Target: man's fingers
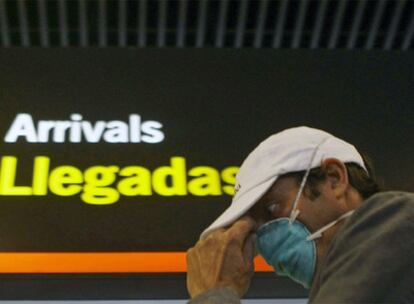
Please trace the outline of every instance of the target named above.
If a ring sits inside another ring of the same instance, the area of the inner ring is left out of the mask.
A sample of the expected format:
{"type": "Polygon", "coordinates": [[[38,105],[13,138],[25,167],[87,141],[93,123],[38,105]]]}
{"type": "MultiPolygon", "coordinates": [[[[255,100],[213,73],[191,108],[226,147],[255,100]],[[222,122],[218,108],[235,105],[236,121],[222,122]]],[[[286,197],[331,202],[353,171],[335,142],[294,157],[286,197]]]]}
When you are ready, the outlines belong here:
{"type": "Polygon", "coordinates": [[[230,234],[232,239],[233,239],[242,246],[243,246],[244,243],[248,235],[256,229],[256,223],[252,218],[248,216],[244,216],[237,221],[229,228],[227,232],[230,234]]]}
{"type": "Polygon", "coordinates": [[[204,236],[200,241],[203,241],[210,238],[216,238],[218,234],[222,234],[222,233],[226,232],[227,229],[223,228],[218,228],[211,231],[205,235],[204,236]]]}
{"type": "Polygon", "coordinates": [[[253,256],[254,240],[252,234],[256,227],[254,220],[245,216],[228,228],[217,229],[198,241],[194,246],[187,251],[187,287],[191,297],[195,297],[202,292],[215,287],[225,287],[234,290],[237,294],[242,295],[246,292],[253,274],[253,256]]]}
{"type": "Polygon", "coordinates": [[[254,258],[255,254],[256,242],[257,237],[256,234],[250,234],[246,240],[244,246],[243,251],[243,255],[245,258],[247,262],[252,262],[254,258]]]}

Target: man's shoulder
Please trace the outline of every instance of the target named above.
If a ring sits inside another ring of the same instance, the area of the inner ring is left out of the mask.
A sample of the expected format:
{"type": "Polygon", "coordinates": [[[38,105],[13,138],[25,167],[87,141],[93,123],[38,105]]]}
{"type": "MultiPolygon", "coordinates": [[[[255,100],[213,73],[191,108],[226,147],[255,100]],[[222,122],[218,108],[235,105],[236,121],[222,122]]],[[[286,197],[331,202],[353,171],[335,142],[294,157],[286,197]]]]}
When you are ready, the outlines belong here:
{"type": "Polygon", "coordinates": [[[398,191],[383,191],[377,193],[366,199],[363,205],[367,203],[369,204],[377,202],[382,202],[385,204],[404,204],[409,203],[413,204],[414,202],[414,193],[410,192],[398,191]]]}
{"type": "Polygon", "coordinates": [[[405,219],[414,216],[414,193],[399,191],[387,191],[385,192],[380,192],[370,197],[364,201],[351,218],[348,224],[353,225],[360,223],[371,218],[379,220],[375,223],[378,225],[385,223],[388,218],[398,218],[405,219]]]}
{"type": "Polygon", "coordinates": [[[362,204],[347,221],[333,241],[328,252],[325,264],[336,264],[337,261],[342,259],[349,260],[360,254],[367,256],[369,251],[371,256],[386,251],[393,250],[397,251],[405,246],[400,242],[411,240],[414,230],[414,194],[409,192],[392,191],[378,193],[365,200],[362,204]],[[375,252],[371,251],[375,248],[375,252]]]}
{"type": "Polygon", "coordinates": [[[406,272],[400,271],[409,265],[414,251],[414,245],[412,238],[414,231],[414,193],[392,191],[394,192],[382,192],[374,195],[367,199],[363,203],[344,224],[332,243],[312,288],[310,297],[311,301],[320,302],[333,302],[339,299],[343,302],[412,302],[412,296],[407,296],[406,293],[412,292],[414,270],[408,267],[406,272]],[[334,295],[330,290],[338,286],[342,286],[334,295]]]}
{"type": "Polygon", "coordinates": [[[380,233],[398,231],[403,227],[404,230],[407,224],[412,225],[414,224],[414,193],[398,191],[387,191],[378,193],[365,200],[349,219],[337,237],[338,241],[351,240],[359,239],[357,237],[365,238],[374,236],[380,233]]]}

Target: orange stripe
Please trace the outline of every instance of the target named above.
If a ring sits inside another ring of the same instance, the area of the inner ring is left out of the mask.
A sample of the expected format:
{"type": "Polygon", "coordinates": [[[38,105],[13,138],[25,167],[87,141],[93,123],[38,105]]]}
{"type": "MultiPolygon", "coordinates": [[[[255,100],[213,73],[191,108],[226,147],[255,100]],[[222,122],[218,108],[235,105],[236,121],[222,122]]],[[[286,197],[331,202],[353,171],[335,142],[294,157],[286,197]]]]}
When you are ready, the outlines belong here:
{"type": "MultiPolygon", "coordinates": [[[[94,252],[80,253],[69,252],[55,253],[22,253],[0,253],[0,273],[157,273],[180,272],[186,272],[186,252],[144,252],[122,253],[98,253],[94,252]]],[[[255,270],[261,272],[273,271],[260,256],[255,259],[255,270]]]]}

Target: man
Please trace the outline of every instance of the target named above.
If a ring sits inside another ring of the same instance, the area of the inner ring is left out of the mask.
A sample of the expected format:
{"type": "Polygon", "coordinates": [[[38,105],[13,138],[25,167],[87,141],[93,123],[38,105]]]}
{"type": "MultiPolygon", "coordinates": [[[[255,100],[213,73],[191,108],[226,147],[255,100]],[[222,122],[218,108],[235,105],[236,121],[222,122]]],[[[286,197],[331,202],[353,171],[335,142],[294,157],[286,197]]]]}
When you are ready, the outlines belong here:
{"type": "Polygon", "coordinates": [[[253,260],[256,249],[279,275],[287,276],[310,290],[309,301],[315,303],[376,303],[383,302],[414,303],[414,194],[400,192],[380,192],[369,167],[354,146],[324,131],[305,127],[300,127],[285,130],[270,137],[260,144],[244,161],[237,176],[236,192],[231,205],[213,224],[204,231],[196,245],[187,252],[187,288],[192,299],[189,303],[240,303],[240,299],[247,290],[254,272],[253,260]]]}

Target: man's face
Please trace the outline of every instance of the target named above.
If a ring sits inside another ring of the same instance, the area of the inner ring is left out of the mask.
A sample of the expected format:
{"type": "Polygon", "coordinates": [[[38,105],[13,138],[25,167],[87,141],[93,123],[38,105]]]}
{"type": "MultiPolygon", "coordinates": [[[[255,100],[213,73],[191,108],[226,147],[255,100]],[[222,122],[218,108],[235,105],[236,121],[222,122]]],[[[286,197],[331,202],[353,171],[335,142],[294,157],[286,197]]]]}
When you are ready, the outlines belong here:
{"type": "MultiPolygon", "coordinates": [[[[257,203],[253,206],[249,212],[250,216],[256,221],[258,227],[267,222],[277,218],[285,217],[289,217],[297,194],[299,190],[299,182],[293,177],[286,176],[279,178],[257,203]]],[[[298,203],[297,208],[300,212],[297,219],[304,224],[312,233],[327,224],[336,219],[344,213],[344,211],[330,187],[329,180],[327,180],[318,185],[318,189],[320,193],[318,197],[311,200],[307,194],[306,187],[301,196],[298,203]]]]}

